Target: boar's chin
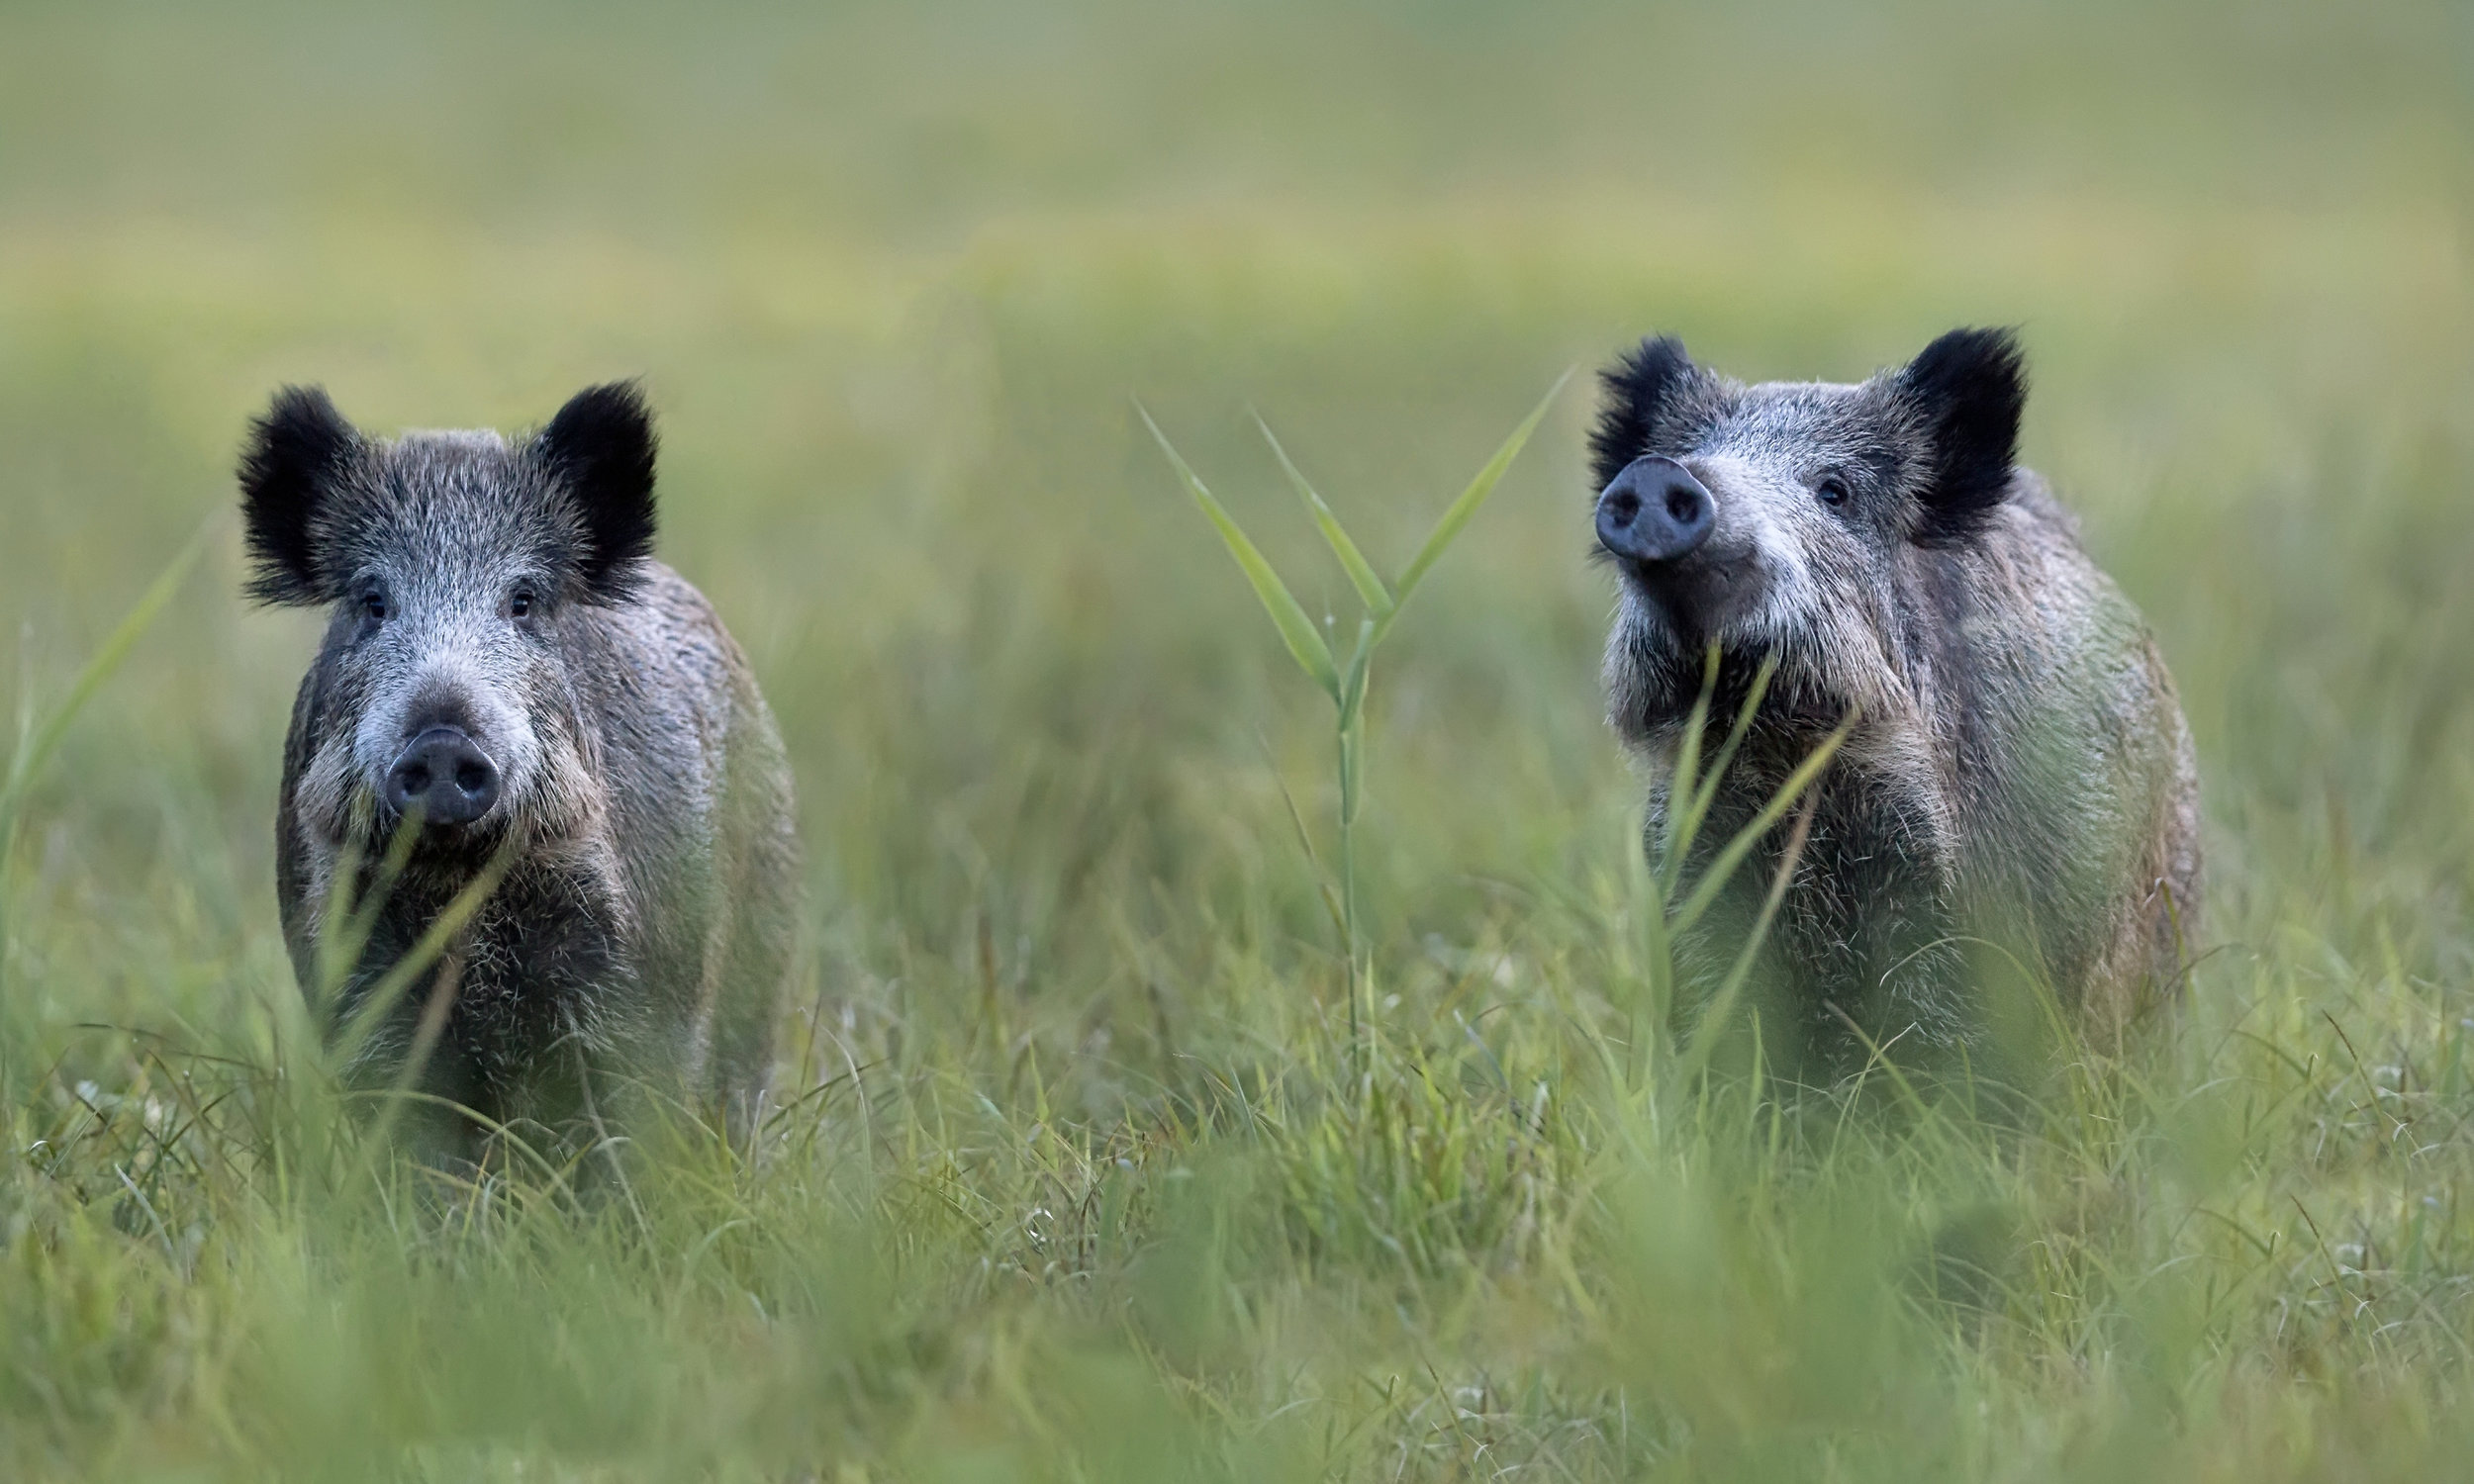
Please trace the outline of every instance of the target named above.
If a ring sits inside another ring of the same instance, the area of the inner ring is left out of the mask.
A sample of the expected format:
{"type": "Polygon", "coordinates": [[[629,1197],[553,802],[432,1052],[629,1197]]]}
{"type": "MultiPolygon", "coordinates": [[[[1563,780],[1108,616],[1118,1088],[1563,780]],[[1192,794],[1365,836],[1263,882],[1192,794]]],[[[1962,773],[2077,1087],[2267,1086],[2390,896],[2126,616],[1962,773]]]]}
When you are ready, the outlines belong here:
{"type": "Polygon", "coordinates": [[[1776,662],[1760,706],[1760,725],[1828,730],[1859,699],[1838,681],[1826,636],[1780,622],[1765,605],[1731,595],[1719,617],[1668,591],[1656,595],[1635,586],[1610,633],[1604,672],[1611,720],[1624,739],[1639,747],[1675,733],[1711,681],[1709,655],[1715,646],[1717,666],[1710,709],[1711,724],[1724,730],[1739,712],[1765,663],[1776,662]]]}
{"type": "Polygon", "coordinates": [[[372,862],[385,860],[395,849],[404,848],[407,868],[430,874],[458,874],[476,870],[507,844],[514,826],[511,814],[502,808],[467,824],[423,826],[408,842],[399,838],[408,816],[386,808],[371,791],[359,791],[339,809],[318,813],[302,812],[300,820],[305,843],[332,852],[344,852],[372,862]]]}
{"type": "Polygon", "coordinates": [[[1616,559],[1634,603],[1637,618],[1663,626],[1682,648],[1697,654],[1713,639],[1730,648],[1760,642],[1773,602],[1774,577],[1758,552],[1749,549],[1729,552],[1711,547],[1676,561],[1651,562],[1616,559]]]}

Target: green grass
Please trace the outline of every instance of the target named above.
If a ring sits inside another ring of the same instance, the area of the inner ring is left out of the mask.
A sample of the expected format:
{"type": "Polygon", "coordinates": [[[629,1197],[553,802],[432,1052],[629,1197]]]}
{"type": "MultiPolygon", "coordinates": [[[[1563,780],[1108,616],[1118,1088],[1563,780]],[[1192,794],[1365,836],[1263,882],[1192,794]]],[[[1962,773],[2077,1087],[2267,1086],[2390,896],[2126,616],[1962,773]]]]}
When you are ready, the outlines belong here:
{"type": "Polygon", "coordinates": [[[728,8],[48,5],[0,10],[0,613],[17,750],[0,888],[0,1479],[2366,1478],[2449,1476],[2474,1442],[2474,1092],[2464,1048],[2474,1020],[2474,301],[2464,21],[2442,6],[1744,6],[1690,13],[1576,6],[728,8]],[[2069,1058],[2018,1131],[1684,1076],[1640,1007],[1656,976],[1634,778],[1601,720],[1595,667],[1610,591],[1585,560],[1584,394],[1570,386],[1387,637],[1365,704],[1354,858],[1369,1035],[1350,1036],[1350,957],[1296,824],[1334,861],[1333,722],[1133,410],[1154,416],[1345,659],[1363,599],[1254,423],[1257,408],[1379,573],[1400,572],[1448,502],[1559,374],[1656,326],[1741,376],[1857,376],[1959,323],[2021,323],[2036,374],[2025,451],[2083,514],[2090,546],[2155,622],[2200,739],[2210,825],[2209,952],[2171,1021],[2069,1058]],[[581,1213],[541,1179],[442,1212],[338,1119],[274,924],[270,836],[283,725],[316,620],[245,607],[229,471],[243,423],[280,380],[322,380],[365,425],[525,424],[591,380],[641,372],[664,417],[664,554],[713,596],[753,657],[795,752],[813,878],[812,951],[785,1030],[778,1117],[751,1161],[686,1137],[581,1213]],[[206,556],[62,731],[43,727],[205,520],[206,556]]]}

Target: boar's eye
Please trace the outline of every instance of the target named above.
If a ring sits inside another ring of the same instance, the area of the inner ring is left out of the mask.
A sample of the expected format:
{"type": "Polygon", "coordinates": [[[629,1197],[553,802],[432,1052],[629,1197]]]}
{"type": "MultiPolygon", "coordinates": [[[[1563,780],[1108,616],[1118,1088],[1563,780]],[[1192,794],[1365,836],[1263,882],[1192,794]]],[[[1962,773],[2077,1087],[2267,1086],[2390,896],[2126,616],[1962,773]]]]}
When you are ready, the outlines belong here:
{"type": "Polygon", "coordinates": [[[1835,507],[1843,506],[1850,499],[1851,491],[1847,480],[1840,474],[1834,472],[1823,475],[1813,487],[1817,498],[1825,505],[1835,507]]]}
{"type": "Polygon", "coordinates": [[[388,615],[388,605],[385,594],[381,590],[373,589],[363,595],[361,604],[363,616],[372,624],[383,623],[388,615]]]}
{"type": "Polygon", "coordinates": [[[509,598],[509,616],[517,620],[525,620],[533,615],[537,601],[532,591],[526,588],[518,588],[509,598]]]}

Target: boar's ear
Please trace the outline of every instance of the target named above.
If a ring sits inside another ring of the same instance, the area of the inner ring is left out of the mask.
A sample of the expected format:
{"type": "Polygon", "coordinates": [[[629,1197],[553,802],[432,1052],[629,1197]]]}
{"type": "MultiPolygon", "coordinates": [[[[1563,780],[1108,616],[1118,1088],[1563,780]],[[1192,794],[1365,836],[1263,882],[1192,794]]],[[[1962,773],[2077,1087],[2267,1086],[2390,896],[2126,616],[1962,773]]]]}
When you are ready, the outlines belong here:
{"type": "Polygon", "coordinates": [[[1594,489],[1602,491],[1625,466],[1649,452],[1661,409],[1680,390],[1701,375],[1678,339],[1670,335],[1645,339],[1637,348],[1622,355],[1599,375],[1604,396],[1597,424],[1590,437],[1594,489]]]}
{"type": "Polygon", "coordinates": [[[359,444],[358,435],[320,387],[285,386],[278,391],[266,414],[254,420],[238,469],[246,546],[254,568],[246,592],[259,602],[288,604],[318,603],[331,598],[320,571],[313,538],[313,520],[331,483],[359,444]]]}
{"type": "Polygon", "coordinates": [[[2025,362],[2012,330],[1962,327],[1939,337],[1898,374],[1897,385],[1922,417],[1932,446],[1928,482],[1922,496],[1926,516],[1917,538],[1926,544],[1945,544],[1964,539],[1980,530],[2010,491],[2026,385],[2025,362]]]}
{"type": "Polygon", "coordinates": [[[582,522],[583,547],[577,559],[588,594],[597,602],[619,602],[631,594],[641,579],[642,562],[651,555],[656,527],[654,493],[656,442],[650,412],[633,382],[618,382],[590,387],[571,398],[539,435],[536,445],[540,457],[564,486],[582,522]]]}

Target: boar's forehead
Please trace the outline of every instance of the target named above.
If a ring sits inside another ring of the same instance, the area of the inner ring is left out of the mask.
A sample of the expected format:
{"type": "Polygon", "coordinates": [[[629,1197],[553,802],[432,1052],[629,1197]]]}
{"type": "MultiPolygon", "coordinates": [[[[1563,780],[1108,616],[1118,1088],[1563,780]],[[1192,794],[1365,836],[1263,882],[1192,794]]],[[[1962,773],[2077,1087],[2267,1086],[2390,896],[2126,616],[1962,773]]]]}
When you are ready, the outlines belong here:
{"type": "Polygon", "coordinates": [[[383,448],[333,510],[338,576],[375,568],[396,579],[445,590],[518,571],[559,572],[571,563],[581,533],[573,510],[547,471],[522,450],[511,448],[493,432],[413,434],[383,448]]]}
{"type": "Polygon", "coordinates": [[[1865,467],[1893,480],[1903,471],[1912,437],[1904,408],[1875,384],[1773,383],[1751,387],[1713,413],[1692,437],[1691,454],[1734,456],[1752,463],[1799,472],[1831,464],[1865,467]]]}

